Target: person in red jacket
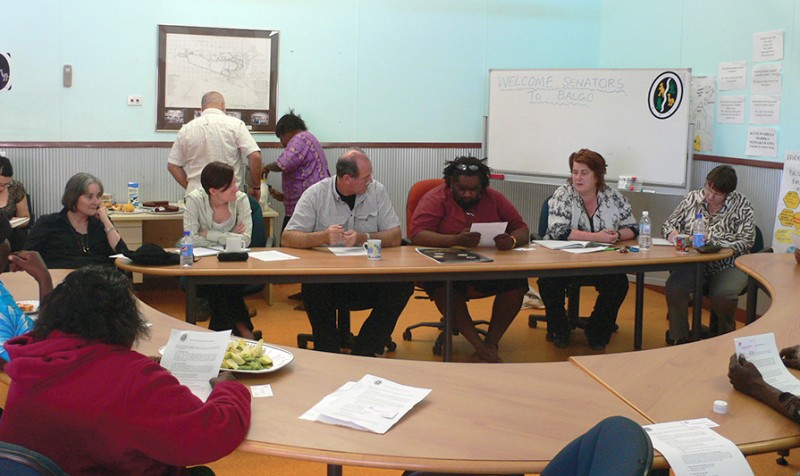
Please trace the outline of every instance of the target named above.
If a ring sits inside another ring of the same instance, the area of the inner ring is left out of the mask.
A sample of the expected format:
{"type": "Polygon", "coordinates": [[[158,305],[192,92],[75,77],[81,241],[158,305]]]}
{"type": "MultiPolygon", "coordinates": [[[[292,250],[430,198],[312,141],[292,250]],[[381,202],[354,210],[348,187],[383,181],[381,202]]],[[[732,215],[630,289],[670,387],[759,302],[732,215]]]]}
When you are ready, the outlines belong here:
{"type": "Polygon", "coordinates": [[[88,266],[73,272],[41,302],[39,318],[32,331],[8,341],[5,346],[12,360],[4,369],[12,380],[0,425],[0,440],[20,445],[48,456],[69,474],[118,474],[155,475],[214,474],[207,467],[185,467],[211,462],[228,455],[241,443],[250,428],[250,391],[227,372],[212,380],[213,391],[205,403],[151,358],[132,350],[134,343],[148,332],[127,278],[116,270],[106,266],[88,266]]]}

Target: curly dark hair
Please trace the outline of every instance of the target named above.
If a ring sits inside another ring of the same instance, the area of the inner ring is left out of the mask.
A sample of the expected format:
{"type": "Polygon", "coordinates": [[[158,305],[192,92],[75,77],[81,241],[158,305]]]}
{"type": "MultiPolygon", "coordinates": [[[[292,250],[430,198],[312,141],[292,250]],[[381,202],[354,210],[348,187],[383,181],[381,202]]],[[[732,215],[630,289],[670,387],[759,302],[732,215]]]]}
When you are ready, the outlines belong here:
{"type": "Polygon", "coordinates": [[[135,342],[149,334],[146,322],[138,311],[136,299],[133,294],[129,279],[113,267],[98,265],[91,265],[73,271],[51,292],[42,301],[39,317],[32,332],[33,338],[44,339],[54,330],[82,337],[90,341],[97,341],[113,345],[119,345],[130,348],[135,342]]]}
{"type": "Polygon", "coordinates": [[[474,157],[466,156],[460,156],[451,161],[447,161],[443,173],[443,177],[447,186],[450,187],[452,177],[457,176],[479,176],[482,190],[489,186],[491,169],[485,164],[486,158],[482,159],[478,159],[474,157]]]}
{"type": "Polygon", "coordinates": [[[280,118],[276,124],[275,133],[276,137],[280,138],[283,135],[288,132],[297,131],[306,131],[307,129],[306,125],[299,114],[295,115],[294,110],[290,109],[289,113],[286,114],[280,118]]]}

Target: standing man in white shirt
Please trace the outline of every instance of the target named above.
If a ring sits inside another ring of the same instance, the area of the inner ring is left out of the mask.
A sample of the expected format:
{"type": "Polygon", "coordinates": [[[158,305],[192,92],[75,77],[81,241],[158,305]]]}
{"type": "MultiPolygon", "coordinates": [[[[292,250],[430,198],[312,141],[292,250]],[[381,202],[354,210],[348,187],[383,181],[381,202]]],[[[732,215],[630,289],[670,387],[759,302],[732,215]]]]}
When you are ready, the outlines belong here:
{"type": "Polygon", "coordinates": [[[227,163],[234,168],[237,185],[240,190],[246,190],[244,164],[242,156],[246,156],[249,162],[252,183],[248,190],[249,194],[260,200],[260,185],[262,165],[261,150],[243,122],[226,114],[224,97],[219,92],[213,91],[205,94],[201,100],[202,115],[184,125],[179,131],[168,158],[168,169],[178,183],[188,192],[201,187],[200,176],[203,169],[208,163],[216,161],[227,163]]]}

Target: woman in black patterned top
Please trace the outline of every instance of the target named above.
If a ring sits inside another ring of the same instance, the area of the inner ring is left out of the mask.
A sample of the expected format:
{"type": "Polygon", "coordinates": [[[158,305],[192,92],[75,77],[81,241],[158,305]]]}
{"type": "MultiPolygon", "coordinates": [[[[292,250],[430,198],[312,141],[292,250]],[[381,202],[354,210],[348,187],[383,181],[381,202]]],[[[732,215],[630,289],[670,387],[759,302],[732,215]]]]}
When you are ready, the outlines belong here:
{"type": "MultiPolygon", "coordinates": [[[[598,153],[587,149],[582,149],[570,155],[569,162],[571,174],[568,183],[556,189],[549,203],[548,231],[544,239],[557,240],[580,240],[610,243],[633,239],[638,235],[638,228],[629,203],[620,193],[606,185],[604,178],[606,171],[606,160],[598,153]]],[[[590,347],[600,351],[607,345],[616,326],[617,313],[628,291],[627,275],[622,273],[599,276],[539,278],[538,283],[540,294],[545,305],[549,339],[558,347],[566,347],[569,343],[570,327],[564,305],[567,287],[574,281],[595,286],[599,294],[585,331],[590,347]]]]}
{"type": "MultiPolygon", "coordinates": [[[[13,168],[8,158],[0,155],[0,212],[10,220],[14,218],[30,217],[29,208],[24,186],[19,182],[13,179],[13,168]]],[[[17,251],[22,249],[28,234],[28,225],[14,229],[9,239],[12,251],[17,251]]]]}
{"type": "MultiPolygon", "coordinates": [[[[734,266],[735,259],[749,252],[755,242],[755,229],[753,208],[748,199],[735,190],[737,183],[736,171],[730,166],[721,164],[707,174],[704,189],[690,191],[662,226],[662,235],[672,242],[677,234],[691,234],[691,229],[698,213],[702,214],[707,227],[707,242],[734,250],[731,257],[706,264],[704,268],[704,287],[708,289],[712,317],[709,330],[714,336],[735,330],[734,314],[737,308],[739,294],[747,284],[747,276],[734,266]]],[[[671,272],[665,287],[670,325],[666,338],[668,345],[681,344],[689,341],[688,306],[694,287],[694,270],[688,268],[671,272]]]]}

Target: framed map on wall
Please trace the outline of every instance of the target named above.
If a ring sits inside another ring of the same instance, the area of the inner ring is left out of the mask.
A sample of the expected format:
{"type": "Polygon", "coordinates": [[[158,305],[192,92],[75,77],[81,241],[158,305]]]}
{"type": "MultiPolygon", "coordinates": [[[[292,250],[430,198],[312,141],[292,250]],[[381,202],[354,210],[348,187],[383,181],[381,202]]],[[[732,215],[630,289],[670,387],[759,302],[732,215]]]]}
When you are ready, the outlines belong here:
{"type": "Polygon", "coordinates": [[[276,99],[278,72],[279,31],[275,30],[251,30],[159,25],[158,97],[156,130],[180,130],[182,125],[200,115],[202,95],[210,91],[216,91],[224,95],[227,113],[242,120],[252,132],[274,132],[276,120],[276,99]]]}

